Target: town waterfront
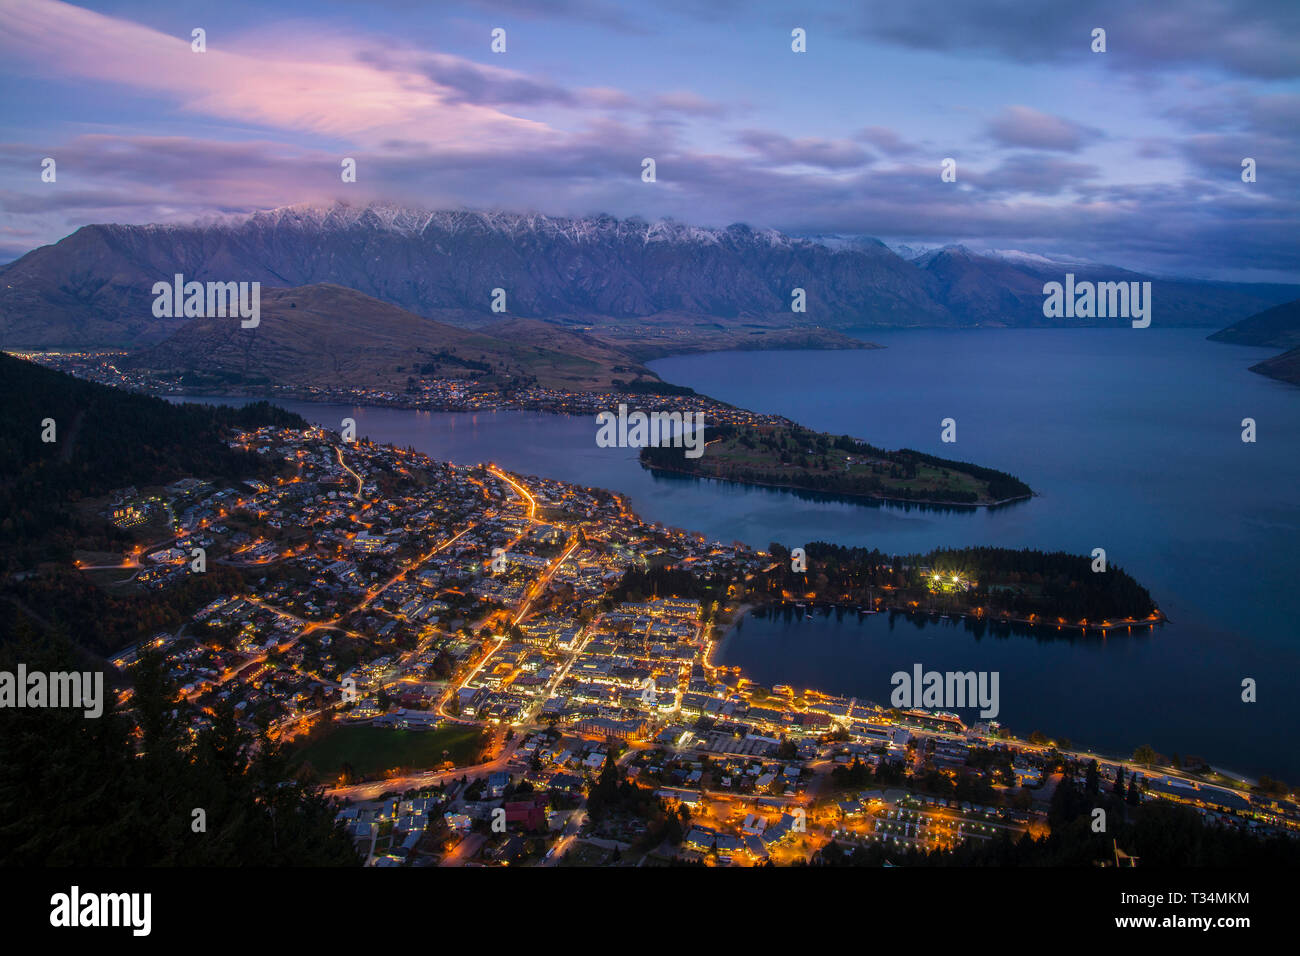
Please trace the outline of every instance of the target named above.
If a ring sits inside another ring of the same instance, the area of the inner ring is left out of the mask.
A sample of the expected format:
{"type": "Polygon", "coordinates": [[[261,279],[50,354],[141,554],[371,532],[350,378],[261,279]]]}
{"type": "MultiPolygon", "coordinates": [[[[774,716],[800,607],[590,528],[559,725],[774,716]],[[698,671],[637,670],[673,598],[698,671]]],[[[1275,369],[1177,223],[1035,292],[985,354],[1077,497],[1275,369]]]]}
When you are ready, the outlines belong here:
{"type": "Polygon", "coordinates": [[[782,490],[652,474],[639,466],[635,449],[598,448],[594,420],[532,412],[445,413],[279,402],[314,422],[337,429],[343,417],[355,417],[359,434],[461,463],[490,460],[505,468],[619,491],[643,517],[726,541],[794,546],[816,539],[901,553],[980,544],[1088,553],[1098,547],[1148,588],[1170,621],[1155,630],[1094,637],[1047,630],[978,637],[956,623],[915,625],[883,615],[748,618],[721,647],[718,662],[741,665],[756,679],[887,701],[889,674],[917,662],[941,669],[1001,670],[1001,720],[1018,733],[1038,729],[1082,746],[1121,754],[1147,742],[1163,753],[1195,754],[1229,770],[1292,779],[1300,774],[1300,757],[1290,742],[1300,727],[1300,698],[1289,690],[1300,677],[1300,626],[1288,599],[1300,577],[1300,454],[1300,390],[1246,370],[1273,351],[1208,343],[1205,330],[1152,329],[873,331],[862,336],[887,346],[882,350],[715,353],[662,359],[652,366],[666,380],[752,410],[783,415],[815,429],[857,436],[887,448],[909,447],[1008,471],[1030,484],[1037,497],[1002,508],[945,510],[837,500],[782,490]],[[1247,676],[1259,682],[1258,703],[1242,703],[1240,685],[1247,676]],[[957,443],[940,443],[940,421],[956,419],[957,443]],[[1258,442],[1241,442],[1241,419],[1257,420],[1258,442]]]}

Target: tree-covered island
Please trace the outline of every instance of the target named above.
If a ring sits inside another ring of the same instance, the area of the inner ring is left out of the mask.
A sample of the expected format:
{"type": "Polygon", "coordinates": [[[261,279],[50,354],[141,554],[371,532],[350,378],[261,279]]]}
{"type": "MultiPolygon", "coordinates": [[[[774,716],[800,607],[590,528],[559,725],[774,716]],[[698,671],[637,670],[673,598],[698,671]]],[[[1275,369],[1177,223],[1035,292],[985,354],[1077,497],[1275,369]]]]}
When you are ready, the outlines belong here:
{"type": "Polygon", "coordinates": [[[726,424],[708,427],[703,456],[688,458],[683,447],[642,447],[639,457],[643,467],[653,470],[853,497],[951,505],[994,505],[1032,496],[1032,490],[1024,482],[1007,473],[969,463],[945,459],[910,449],[887,451],[846,435],[834,436],[799,426],[756,426],[726,424]]]}
{"type": "Polygon", "coordinates": [[[1164,619],[1147,590],[1125,571],[1112,564],[1099,571],[1096,559],[1070,553],[988,547],[938,549],[919,555],[888,555],[877,550],[812,542],[798,554],[774,542],[770,547],[774,564],[753,582],[753,591],[775,601],[792,600],[855,605],[874,610],[894,610],[966,616],[991,621],[1017,621],[1040,625],[1104,630],[1157,623],[1164,619]]]}

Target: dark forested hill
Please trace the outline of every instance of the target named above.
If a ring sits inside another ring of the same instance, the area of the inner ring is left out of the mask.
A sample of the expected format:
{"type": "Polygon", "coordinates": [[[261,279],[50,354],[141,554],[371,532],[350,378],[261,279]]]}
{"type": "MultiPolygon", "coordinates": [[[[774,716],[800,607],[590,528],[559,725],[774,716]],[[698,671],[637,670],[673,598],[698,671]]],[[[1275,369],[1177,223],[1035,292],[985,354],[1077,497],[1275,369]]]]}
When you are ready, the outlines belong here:
{"type": "Polygon", "coordinates": [[[1277,356],[1261,361],[1250,367],[1251,371],[1294,384],[1300,384],[1300,300],[1295,300],[1265,310],[1242,320],[1209,336],[1214,341],[1236,344],[1271,347],[1289,350],[1277,356]]]}
{"type": "Polygon", "coordinates": [[[1300,346],[1300,299],[1279,305],[1250,316],[1209,336],[1210,340],[1235,344],[1266,346],[1288,349],[1300,346]]]}
{"type": "Polygon", "coordinates": [[[302,418],[263,402],[237,409],[225,406],[180,405],[95,384],[0,353],[0,447],[0,569],[68,551],[82,523],[69,506],[121,486],[165,483],[190,475],[212,478],[252,477],[267,472],[266,459],[229,447],[223,433],[227,428],[267,425],[305,427],[302,418]],[[52,427],[53,442],[42,440],[52,427]]]}

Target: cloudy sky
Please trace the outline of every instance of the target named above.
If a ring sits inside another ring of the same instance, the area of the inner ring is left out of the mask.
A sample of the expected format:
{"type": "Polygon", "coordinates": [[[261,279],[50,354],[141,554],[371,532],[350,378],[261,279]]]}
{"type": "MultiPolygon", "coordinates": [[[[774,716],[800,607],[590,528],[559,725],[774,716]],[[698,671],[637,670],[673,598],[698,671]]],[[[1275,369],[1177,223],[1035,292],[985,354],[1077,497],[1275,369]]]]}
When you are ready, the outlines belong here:
{"type": "Polygon", "coordinates": [[[431,208],[494,208],[564,215],[612,213],[720,226],[735,222],[807,234],[869,235],[912,246],[948,243],[1075,256],[1169,275],[1300,282],[1300,2],[975,0],[764,3],[726,0],[493,0],[427,3],[410,0],[246,2],[0,0],[0,263],[92,222],[166,222],[308,202],[388,200],[431,208]],[[357,160],[357,183],[341,182],[342,158],[357,160]],[[657,183],[641,182],[642,158],[656,159],[657,183]],[[1257,183],[1240,180],[1245,156],[1257,160],[1257,183]],[[957,161],[957,183],[941,182],[941,161],[957,161]],[[807,53],[791,51],[791,30],[806,30],[807,53]],[[1092,53],[1092,30],[1105,28],[1107,53],[1092,53]],[[57,161],[57,182],[40,180],[45,156],[57,161]],[[206,53],[190,49],[195,27],[206,30],[206,53]],[[490,50],[495,28],[505,29],[506,52],[490,50]]]}

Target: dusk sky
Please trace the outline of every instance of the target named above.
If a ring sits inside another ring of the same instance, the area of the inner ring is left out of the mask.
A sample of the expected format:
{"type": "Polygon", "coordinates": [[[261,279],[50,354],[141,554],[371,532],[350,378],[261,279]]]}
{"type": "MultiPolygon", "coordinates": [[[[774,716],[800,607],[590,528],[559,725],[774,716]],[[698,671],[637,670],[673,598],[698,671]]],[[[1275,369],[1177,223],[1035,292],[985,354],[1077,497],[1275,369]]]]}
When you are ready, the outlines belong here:
{"type": "Polygon", "coordinates": [[[1071,4],[1033,0],[839,4],[584,0],[461,2],[144,2],[62,3],[55,0],[0,0],[0,263],[93,222],[172,222],[308,202],[388,200],[416,206],[673,218],[709,227],[738,222],[806,234],[867,235],[916,246],[947,243],[1073,256],[1161,274],[1300,283],[1300,2],[1107,2],[1071,4]],[[341,158],[357,159],[357,183],[340,182],[341,158]],[[1242,158],[1258,161],[1257,183],[1241,182],[1242,158]],[[791,29],[807,30],[807,53],[791,52],[791,29]],[[657,183],[641,182],[642,157],[656,159],[657,183]],[[57,160],[57,183],[41,182],[41,160],[57,160]],[[939,179],[944,157],[957,160],[957,183],[939,179]],[[1106,29],[1107,53],[1090,50],[1094,27],[1106,29]],[[506,30],[506,53],[491,52],[491,30],[506,30]],[[193,28],[206,30],[206,53],[191,51],[193,28]]]}

